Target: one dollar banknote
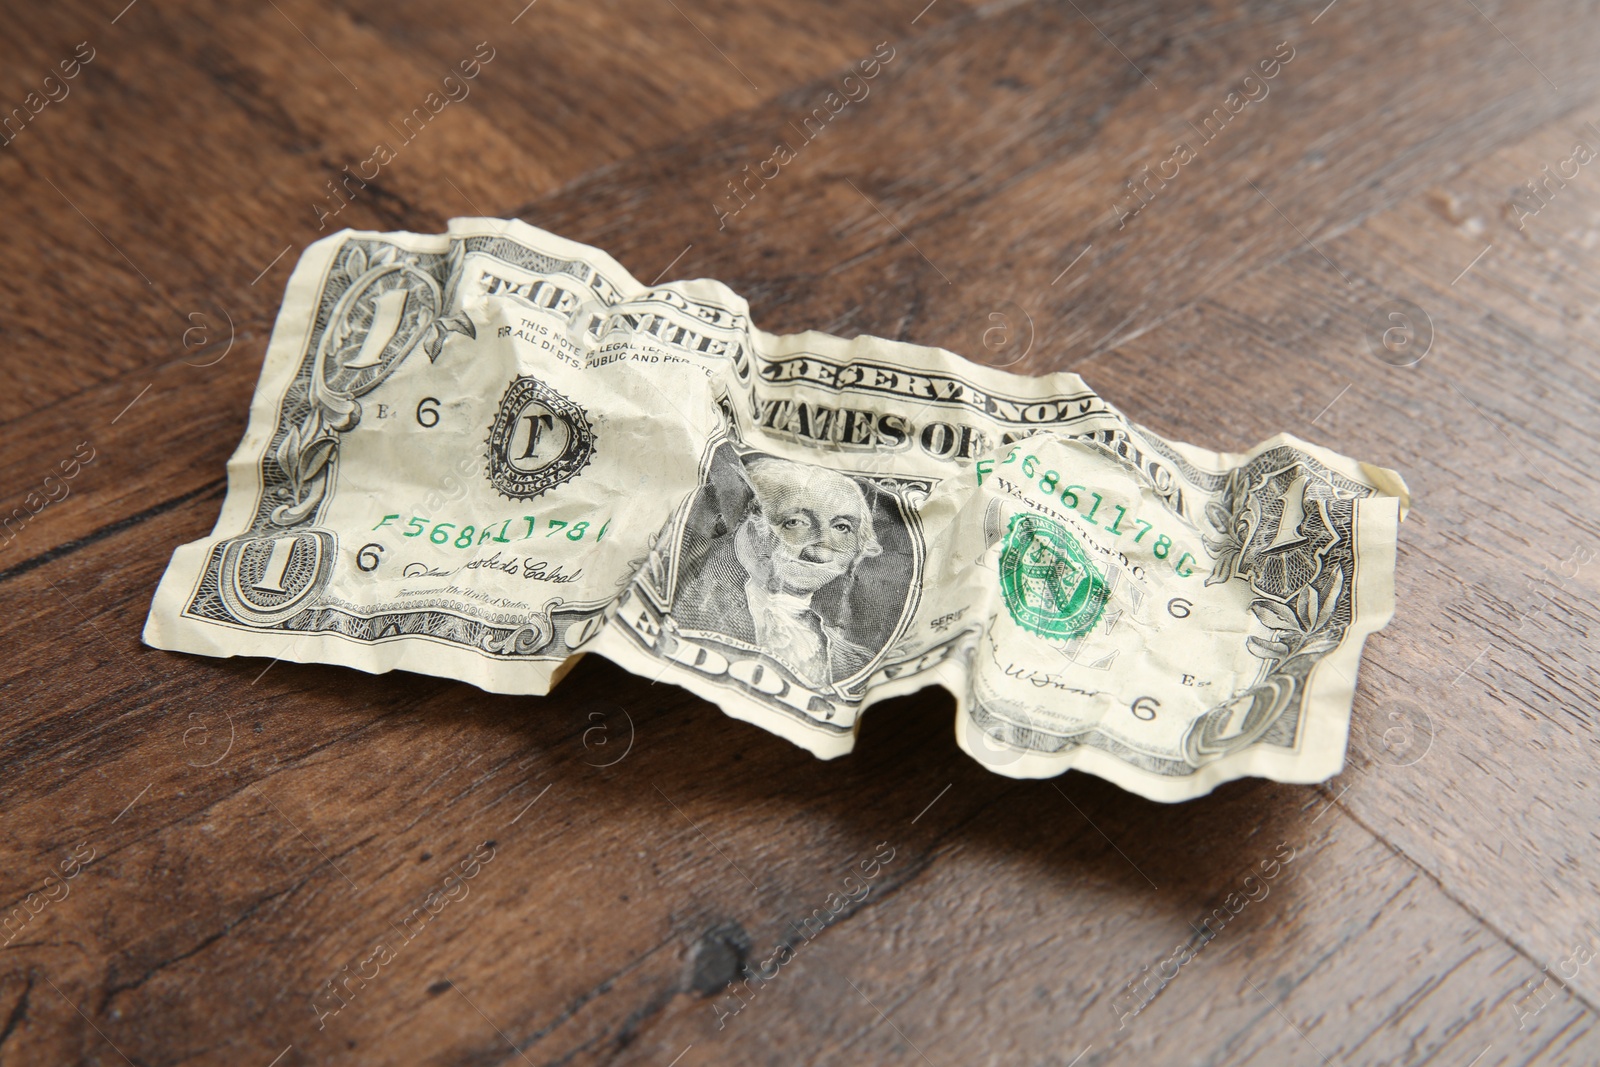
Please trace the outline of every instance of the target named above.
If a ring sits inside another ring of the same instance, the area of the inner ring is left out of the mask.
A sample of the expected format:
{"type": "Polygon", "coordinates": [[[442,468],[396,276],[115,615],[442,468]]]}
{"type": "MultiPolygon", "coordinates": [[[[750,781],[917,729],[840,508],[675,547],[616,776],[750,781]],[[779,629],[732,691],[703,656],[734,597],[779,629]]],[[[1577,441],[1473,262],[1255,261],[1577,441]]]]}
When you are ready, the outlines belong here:
{"type": "Polygon", "coordinates": [[[143,636],[154,647],[219,656],[251,655],[452,677],[498,693],[545,695],[581,654],[595,652],[644,677],[677,684],[825,759],[848,753],[870,704],[937,684],[955,695],[957,743],[999,774],[1046,778],[1076,767],[1158,801],[1184,800],[1246,774],[1309,784],[1342,769],[1362,643],[1392,617],[1397,528],[1409,503],[1401,477],[1283,434],[1239,455],[1168,441],[1128,419],[1071,373],[1026,378],[974,364],[948,351],[869,337],[763,333],[736,292],[710,279],[644,286],[607,254],[515,221],[457,218],[442,235],[342,231],[307,248],[288,284],[213,535],[177,549],[158,589],[143,636]]]}

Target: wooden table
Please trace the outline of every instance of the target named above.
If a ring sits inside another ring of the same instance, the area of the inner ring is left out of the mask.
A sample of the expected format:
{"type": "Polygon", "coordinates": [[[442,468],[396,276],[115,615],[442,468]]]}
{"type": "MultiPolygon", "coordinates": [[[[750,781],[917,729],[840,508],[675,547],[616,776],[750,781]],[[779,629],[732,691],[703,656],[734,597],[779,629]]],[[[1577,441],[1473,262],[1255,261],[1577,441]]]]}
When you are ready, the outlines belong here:
{"type": "Polygon", "coordinates": [[[1055,3],[502,0],[247,4],[76,0],[11,8],[5,19],[0,264],[3,699],[0,860],[0,1060],[7,1064],[892,1064],[967,1065],[1596,1064],[1600,1056],[1600,858],[1595,669],[1600,255],[1600,22],[1592,3],[1055,3]],[[1085,775],[1022,783],[989,774],[955,748],[950,699],[930,691],[871,711],[855,755],[826,764],[683,693],[588,659],[551,699],[505,698],[428,677],[159,653],[138,636],[170,550],[210,530],[287,273],[304,245],[339,226],[434,231],[464,213],[515,216],[612,252],[640,278],[716,276],[748,296],[762,327],[908,338],[1032,372],[1072,368],[1134,418],[1173,438],[1236,451],[1283,430],[1405,473],[1418,503],[1401,532],[1396,621],[1367,645],[1345,773],[1318,788],[1240,781],[1189,804],[1158,806],[1085,775]],[[867,897],[809,938],[796,930],[873,856],[882,864],[867,897]],[[401,145],[367,185],[331,189],[381,141],[401,145]],[[426,927],[386,961],[372,947],[421,908],[426,927]],[[767,983],[728,984],[786,943],[791,957],[767,983]],[[809,142],[799,129],[836,92],[857,95],[809,142]],[[795,156],[732,198],[785,141],[795,156]],[[1194,925],[1221,906],[1231,919],[1206,942],[1194,925]],[[870,82],[844,80],[876,51],[888,55],[870,82]]]}

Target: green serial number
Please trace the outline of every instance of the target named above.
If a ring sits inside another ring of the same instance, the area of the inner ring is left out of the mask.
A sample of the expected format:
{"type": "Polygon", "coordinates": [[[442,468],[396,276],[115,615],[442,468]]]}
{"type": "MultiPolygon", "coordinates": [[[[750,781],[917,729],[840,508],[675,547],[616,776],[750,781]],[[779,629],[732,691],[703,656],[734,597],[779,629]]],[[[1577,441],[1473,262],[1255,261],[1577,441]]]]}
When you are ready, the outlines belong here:
{"type": "MultiPolygon", "coordinates": [[[[1126,507],[1114,504],[1115,518],[1108,523],[1105,516],[1095,520],[1103,501],[1102,495],[1082,485],[1061,486],[1062,476],[1055,470],[1039,471],[1039,462],[1034,455],[1021,455],[1020,469],[1030,488],[1053,500],[1057,499],[1068,508],[1081,510],[1084,521],[1090,525],[1102,528],[1115,537],[1133,531],[1122,528],[1125,520],[1140,528],[1132,540],[1137,544],[1153,530],[1153,523],[1140,519],[1128,519],[1126,507]],[[1078,491],[1083,491],[1093,502],[1085,509],[1078,491]]],[[[1170,559],[1174,546],[1172,538],[1164,533],[1158,533],[1150,548],[1155,558],[1164,561],[1170,559]]],[[[1174,563],[1174,572],[1181,577],[1188,577],[1196,573],[1191,565],[1195,560],[1194,554],[1184,551],[1174,563]]],[[[975,466],[977,481],[981,485],[985,477],[994,471],[996,464],[991,460],[979,460],[975,466]]],[[[1020,448],[1014,448],[999,466],[1018,462],[1020,448]]]]}
{"type": "MultiPolygon", "coordinates": [[[[524,516],[478,526],[435,521],[414,515],[402,529],[402,536],[410,538],[426,537],[431,543],[465,549],[488,542],[501,543],[532,538],[539,529],[538,521],[535,516],[524,516]],[[519,523],[514,532],[520,536],[506,536],[513,531],[513,523],[519,523]],[[524,532],[520,522],[527,523],[524,532]]],[[[561,534],[569,541],[576,542],[590,539],[597,544],[602,539],[609,525],[609,518],[589,538],[594,523],[588,519],[575,521],[547,518],[543,537],[548,538],[561,534]]],[[[402,516],[398,514],[390,514],[383,517],[372,529],[377,529],[397,522],[402,516]]]]}

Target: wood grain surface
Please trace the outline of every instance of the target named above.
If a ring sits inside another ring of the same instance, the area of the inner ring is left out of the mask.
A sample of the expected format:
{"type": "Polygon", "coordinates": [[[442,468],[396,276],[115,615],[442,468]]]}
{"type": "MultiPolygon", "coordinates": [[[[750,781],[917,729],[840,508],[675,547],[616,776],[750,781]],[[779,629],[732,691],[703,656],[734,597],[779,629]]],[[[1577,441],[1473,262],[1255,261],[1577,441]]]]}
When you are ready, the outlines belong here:
{"type": "Polygon", "coordinates": [[[1600,567],[1600,14],[1594,3],[1416,2],[883,3],[571,0],[88,4],[79,1],[8,9],[0,49],[0,357],[0,648],[0,1064],[435,1064],[1417,1065],[1600,1064],[1600,684],[1594,654],[1600,567]],[[551,698],[506,698],[433,678],[155,652],[138,635],[171,549],[211,529],[288,270],[301,249],[336,226],[434,231],[463,214],[511,215],[610,251],[640,278],[715,276],[747,295],[763,328],[895,336],[1030,373],[1071,368],[1138,422],[1200,446],[1240,450],[1281,429],[1406,474],[1417,503],[1401,534],[1396,621],[1367,645],[1345,773],[1316,789],[1245,780],[1182,806],[1155,805],[1086,775],[1024,783],[993,776],[956,750],[949,698],[928,692],[872,710],[853,756],[824,763],[681,692],[586,659],[551,698]],[[894,50],[870,89],[744,202],[728,192],[879,46],[894,50]],[[487,53],[465,96],[438,110],[336,216],[328,186],[395,132],[461,62],[487,53]],[[824,926],[817,917],[867,863],[869,894],[824,926]],[[1404,359],[1381,344],[1395,312],[1413,323],[1404,359]],[[790,959],[769,982],[741,978],[783,946],[790,959]],[[1229,918],[1214,938],[1195,931],[1219,907],[1229,918]],[[434,895],[467,870],[464,898],[434,895]]]}

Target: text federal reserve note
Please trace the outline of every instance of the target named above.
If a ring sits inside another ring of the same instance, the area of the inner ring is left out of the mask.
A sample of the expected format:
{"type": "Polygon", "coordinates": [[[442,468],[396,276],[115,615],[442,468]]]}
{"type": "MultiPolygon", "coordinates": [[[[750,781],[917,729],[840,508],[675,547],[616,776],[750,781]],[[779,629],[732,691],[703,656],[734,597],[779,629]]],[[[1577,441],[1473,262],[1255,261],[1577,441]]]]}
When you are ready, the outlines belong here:
{"type": "Polygon", "coordinates": [[[308,248],[290,279],[213,536],[177,550],[156,595],[144,637],[154,647],[215,655],[252,655],[453,677],[499,693],[545,694],[581,653],[596,652],[643,676],[675,683],[825,758],[849,752],[862,712],[874,701],[940,684],[956,695],[959,744],[999,774],[1042,778],[1076,766],[1158,801],[1189,799],[1240,775],[1318,782],[1341,769],[1362,642],[1392,615],[1396,532],[1409,500],[1400,476],[1283,435],[1239,455],[1167,441],[1126,419],[1071,373],[1029,379],[974,365],[947,351],[870,338],[767,334],[752,326],[745,301],[714,280],[643,286],[606,254],[511,220],[456,219],[445,236],[343,231],[308,248]]]}

